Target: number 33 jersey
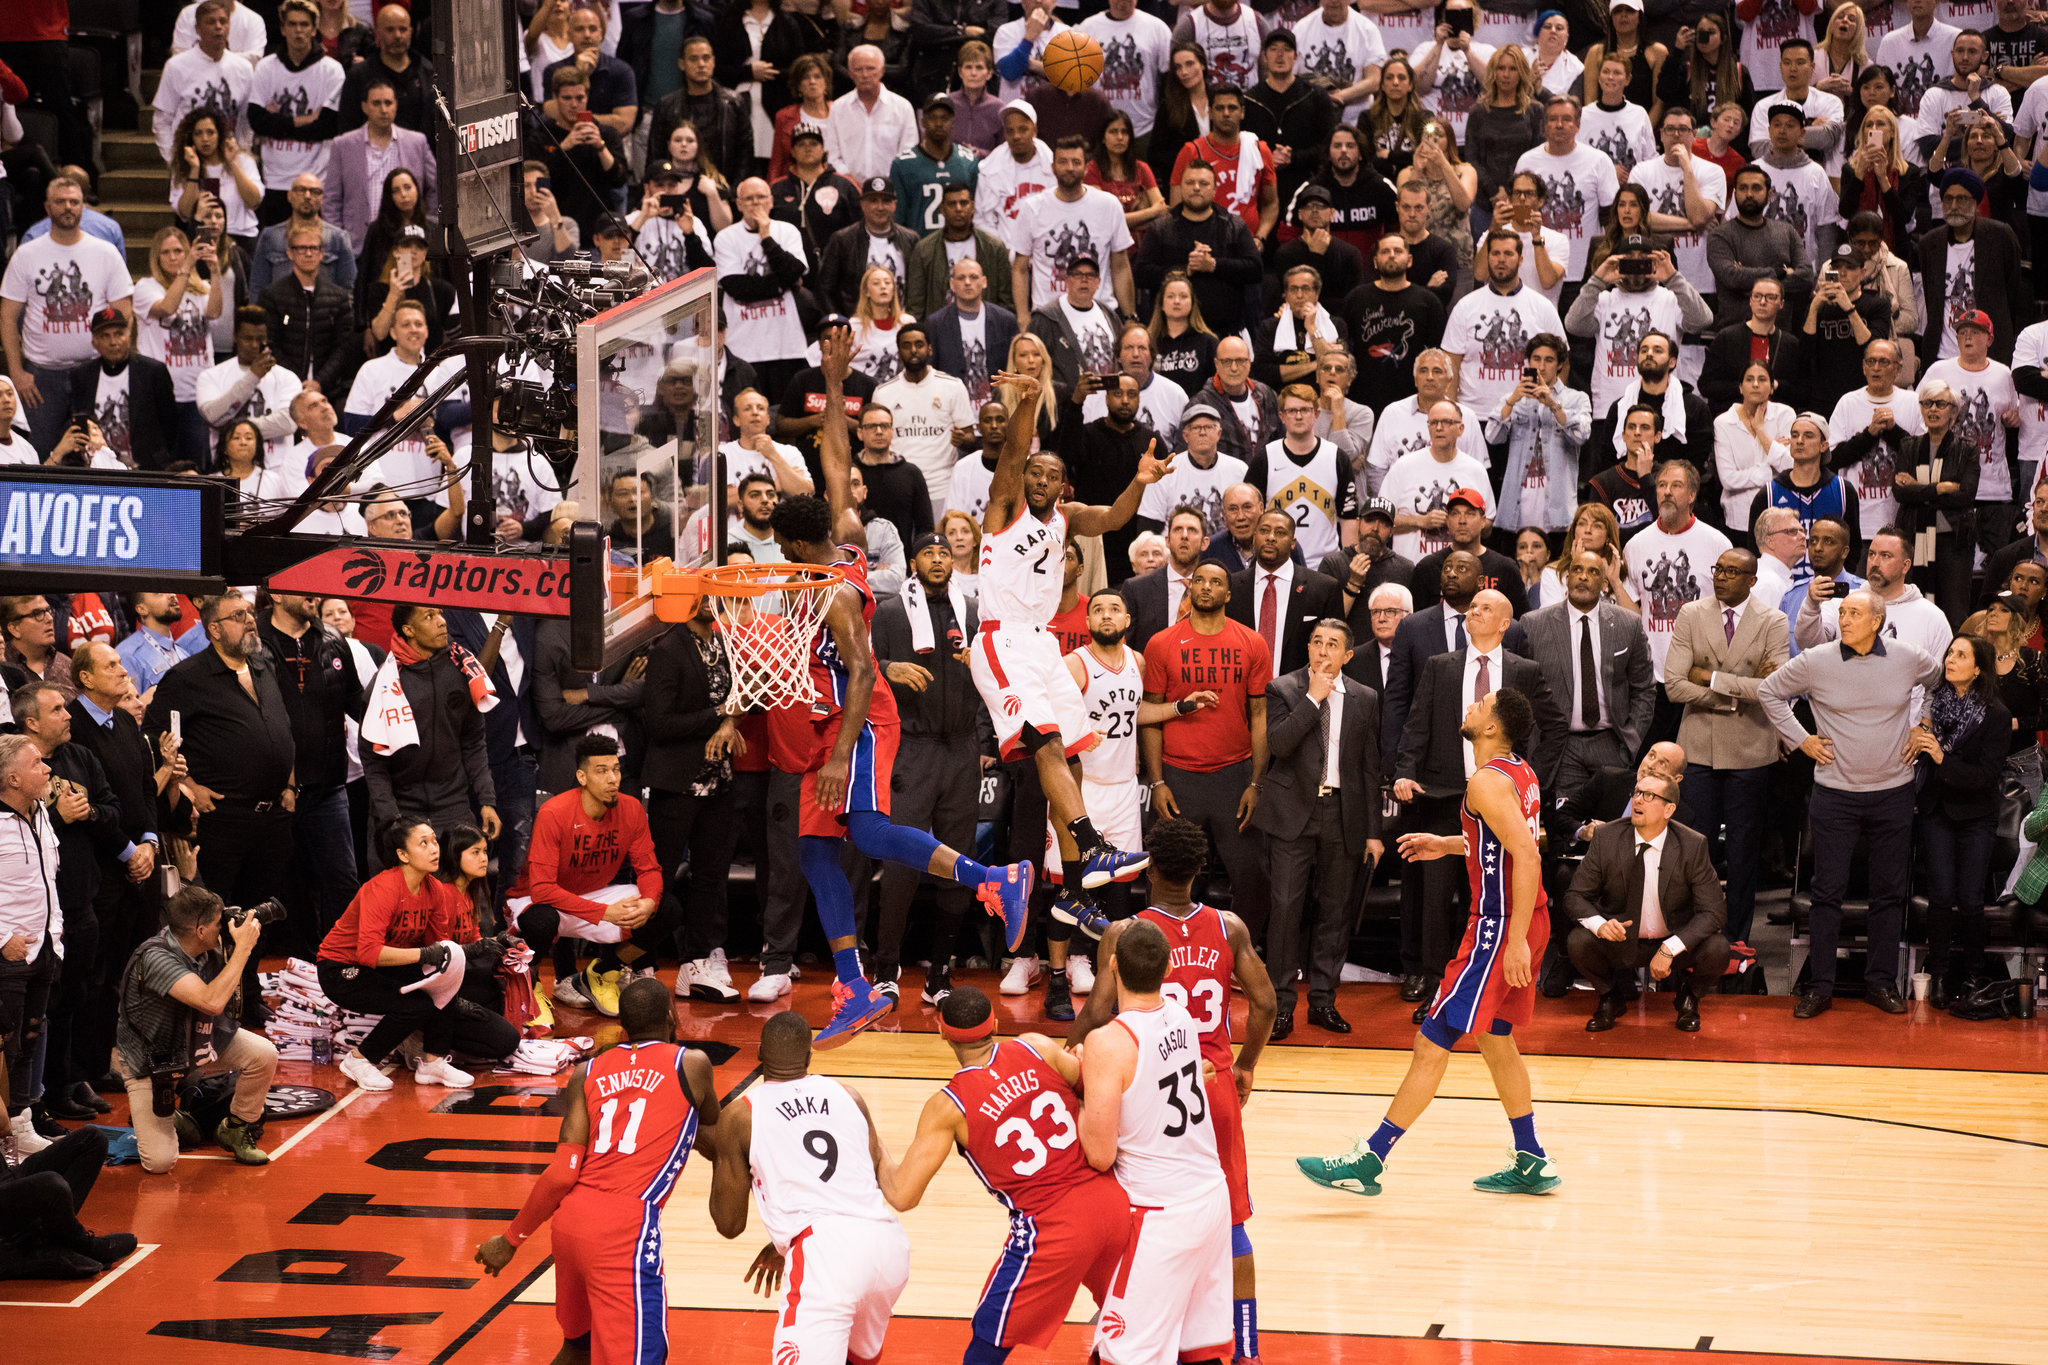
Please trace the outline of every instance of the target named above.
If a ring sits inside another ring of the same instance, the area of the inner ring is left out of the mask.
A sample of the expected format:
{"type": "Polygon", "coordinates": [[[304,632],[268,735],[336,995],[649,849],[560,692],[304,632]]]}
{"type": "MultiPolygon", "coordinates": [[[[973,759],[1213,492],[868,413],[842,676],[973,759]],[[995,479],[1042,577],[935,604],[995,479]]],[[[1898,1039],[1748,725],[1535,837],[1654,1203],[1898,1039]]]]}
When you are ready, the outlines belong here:
{"type": "Polygon", "coordinates": [[[751,1109],[752,1127],[749,1151],[753,1190],[766,1229],[777,1248],[786,1251],[791,1240],[821,1217],[842,1217],[890,1223],[897,1221],[876,1184],[868,1119],[845,1086],[828,1077],[809,1075],[785,1082],[761,1082],[743,1094],[751,1109]]]}
{"type": "Polygon", "coordinates": [[[1013,1040],[999,1040],[987,1064],[959,1069],[941,1092],[962,1109],[969,1135],[961,1153],[991,1193],[1012,1213],[1041,1215],[1079,1186],[1109,1179],[1088,1165],[1078,1140],[1079,1100],[1054,1068],[1026,1044],[1013,1040]]]}
{"type": "Polygon", "coordinates": [[[1187,919],[1180,919],[1155,907],[1147,907],[1137,916],[1156,925],[1166,936],[1170,946],[1168,970],[1161,991],[1163,997],[1187,1011],[1199,1032],[1202,1055],[1226,1076],[1234,1062],[1229,1014],[1235,957],[1221,911],[1196,903],[1187,919]]]}
{"type": "Polygon", "coordinates": [[[1175,1206],[1226,1188],[1202,1067],[1202,1050],[1194,1019],[1172,999],[1166,999],[1154,1010],[1123,1010],[1112,1023],[1129,1031],[1138,1051],[1133,1079],[1121,1098],[1115,1174],[1134,1208],[1175,1206]]]}

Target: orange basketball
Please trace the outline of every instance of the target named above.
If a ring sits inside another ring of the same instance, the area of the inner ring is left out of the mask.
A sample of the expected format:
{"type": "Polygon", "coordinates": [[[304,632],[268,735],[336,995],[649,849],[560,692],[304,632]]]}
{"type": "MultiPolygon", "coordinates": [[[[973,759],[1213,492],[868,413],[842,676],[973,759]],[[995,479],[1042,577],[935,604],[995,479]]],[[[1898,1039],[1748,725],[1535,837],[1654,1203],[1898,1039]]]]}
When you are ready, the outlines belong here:
{"type": "Polygon", "coordinates": [[[1044,50],[1042,61],[1047,80],[1066,94],[1076,95],[1093,85],[1100,76],[1104,66],[1104,55],[1095,39],[1077,30],[1067,29],[1054,36],[1044,50]]]}

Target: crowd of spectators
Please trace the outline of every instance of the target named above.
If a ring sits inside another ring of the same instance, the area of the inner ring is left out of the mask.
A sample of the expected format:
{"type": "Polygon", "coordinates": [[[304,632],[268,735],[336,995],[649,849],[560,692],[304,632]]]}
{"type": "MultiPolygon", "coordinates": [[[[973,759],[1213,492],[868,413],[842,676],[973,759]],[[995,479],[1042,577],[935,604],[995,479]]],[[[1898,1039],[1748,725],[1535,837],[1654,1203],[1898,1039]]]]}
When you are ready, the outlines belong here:
{"type": "MultiPolygon", "coordinates": [[[[940,0],[822,10],[807,0],[682,5],[541,0],[522,31],[527,262],[635,257],[659,283],[708,266],[722,293],[719,421],[734,556],[775,561],[774,506],[818,486],[819,326],[843,314],[857,346],[846,394],[876,595],[875,645],[905,727],[895,818],[1025,858],[1043,850],[1045,799],[1030,763],[1002,763],[965,664],[989,480],[1020,385],[1039,389],[1037,445],[1062,454],[1078,501],[1112,502],[1151,447],[1176,459],[1125,529],[1068,546],[1056,632],[1084,675],[1140,669],[1102,717],[1138,731],[1127,773],[1087,773],[1203,824],[1216,849],[1202,894],[1231,905],[1273,964],[1286,1038],[1300,973],[1315,1028],[1348,1032],[1333,996],[1369,885],[1400,884],[1383,928],[1404,1001],[1428,1000],[1462,932],[1465,890],[1455,862],[1400,866],[1396,833],[1454,833],[1470,758],[1463,707],[1503,686],[1530,697],[1555,929],[1543,993],[1592,984],[1591,1031],[1613,1028],[1641,973],[1672,986],[1679,1029],[1700,1028],[1702,995],[1756,981],[1759,888],[1796,881],[1812,945],[1794,1013],[1811,1019],[1841,991],[1902,1014],[1901,944],[1921,949],[1937,1007],[1993,972],[1986,905],[2042,888],[2043,595],[2048,593],[2048,328],[2034,302],[2048,219],[2048,33],[2017,0],[1951,25],[1954,0],[1876,7],[1757,4],[1648,19],[1639,0],[1529,14],[1447,3],[1193,4],[940,0]],[[1076,96],[1045,84],[1040,54],[1071,19],[1105,51],[1102,79],[1076,96]]],[[[0,599],[9,726],[0,766],[0,1001],[16,1147],[147,1088],[153,1057],[111,988],[138,951],[143,985],[217,1023],[207,1059],[265,1068],[255,933],[220,910],[283,898],[261,948],[311,959],[334,1001],[385,1020],[341,1061],[356,1085],[387,1088],[386,1059],[405,1052],[419,1084],[455,1085],[515,1044],[485,991],[513,935],[532,948],[539,999],[612,1014],[621,982],[679,960],[678,995],[737,1002],[727,949],[759,952],[752,1002],[788,994],[805,944],[791,765],[770,716],[723,714],[734,666],[707,616],[594,676],[571,668],[567,623],[274,594],[60,593],[0,599]],[[478,986],[453,996],[403,988],[445,970],[454,943],[478,986]],[[731,869],[752,862],[751,915],[733,913],[731,869]]],[[[358,21],[307,1],[202,0],[181,12],[154,108],[173,215],[131,280],[119,225],[94,213],[91,150],[70,144],[0,283],[0,460],[224,478],[254,501],[289,499],[467,319],[443,264],[426,36],[400,3],[358,21]]],[[[306,528],[396,539],[453,537],[463,515],[467,404],[450,404],[306,528]]],[[[1004,962],[956,895],[892,870],[862,917],[879,986],[921,956],[933,1004],[956,963],[1001,968],[1007,995],[1038,987],[1038,939],[1004,962]]],[[[569,511],[549,462],[501,436],[496,501],[505,543],[559,543],[569,511]]],[[[585,498],[624,555],[674,554],[680,536],[653,482],[630,468],[585,498]]],[[[1040,910],[1053,1018],[1093,982],[1086,944],[1040,910]]],[[[704,374],[672,359],[639,428],[653,443],[684,437],[704,374]]],[[[48,65],[0,40],[40,99],[68,99],[48,65]]],[[[211,1136],[257,1160],[243,1094],[211,1136]]],[[[176,1159],[161,1123],[142,1144],[151,1170],[176,1159]]]]}

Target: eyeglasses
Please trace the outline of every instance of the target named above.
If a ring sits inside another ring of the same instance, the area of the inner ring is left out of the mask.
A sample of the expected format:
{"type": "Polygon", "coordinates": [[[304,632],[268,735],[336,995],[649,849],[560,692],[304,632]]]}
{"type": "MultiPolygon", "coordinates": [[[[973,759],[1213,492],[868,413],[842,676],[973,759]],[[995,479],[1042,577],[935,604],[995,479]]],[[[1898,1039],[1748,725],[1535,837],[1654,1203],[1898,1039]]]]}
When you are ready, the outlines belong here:
{"type": "Polygon", "coordinates": [[[1510,191],[1510,197],[1517,199],[1540,199],[1541,195],[1540,191],[1532,188],[1515,188],[1510,191]]]}
{"type": "Polygon", "coordinates": [[[244,625],[253,624],[257,619],[255,613],[249,609],[229,614],[225,613],[216,618],[218,622],[240,624],[244,625]]]}
{"type": "Polygon", "coordinates": [[[15,622],[27,620],[49,621],[55,617],[52,609],[46,606],[44,608],[18,613],[11,620],[15,622]]]}
{"type": "Polygon", "coordinates": [[[1432,418],[1427,420],[1427,425],[1432,428],[1457,426],[1462,424],[1462,419],[1438,419],[1432,418]]]}
{"type": "Polygon", "coordinates": [[[1716,577],[1727,576],[1731,577],[1750,576],[1753,571],[1746,568],[1716,564],[1711,568],[1711,574],[1716,577]]]}
{"type": "Polygon", "coordinates": [[[324,250],[320,244],[295,244],[288,247],[288,251],[292,254],[312,253],[319,254],[324,250]]]}
{"type": "Polygon", "coordinates": [[[1369,615],[1373,616],[1388,615],[1403,615],[1403,609],[1396,606],[1374,607],[1369,609],[1369,615]]]}
{"type": "Polygon", "coordinates": [[[1658,801],[1667,805],[1676,805],[1675,801],[1661,793],[1653,790],[1638,787],[1634,791],[1633,795],[1638,798],[1646,798],[1658,801]]]}
{"type": "Polygon", "coordinates": [[[1937,398],[1923,398],[1918,401],[1921,407],[1951,408],[1957,406],[1952,400],[1937,398]]]}
{"type": "Polygon", "coordinates": [[[1778,536],[1793,536],[1803,539],[1807,536],[1804,527],[1794,525],[1776,530],[1767,534],[1766,539],[1778,536]]]}
{"type": "Polygon", "coordinates": [[[1306,416],[1315,414],[1319,409],[1297,405],[1282,408],[1282,416],[1306,416]]]}

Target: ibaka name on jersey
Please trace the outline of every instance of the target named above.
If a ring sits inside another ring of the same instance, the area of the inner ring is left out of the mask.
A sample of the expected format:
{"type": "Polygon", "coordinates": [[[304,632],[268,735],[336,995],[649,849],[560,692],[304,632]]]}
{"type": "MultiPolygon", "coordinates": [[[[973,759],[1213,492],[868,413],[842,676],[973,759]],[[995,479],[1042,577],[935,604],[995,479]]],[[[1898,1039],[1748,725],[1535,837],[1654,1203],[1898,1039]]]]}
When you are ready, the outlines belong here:
{"type": "Polygon", "coordinates": [[[825,1116],[830,1114],[828,1097],[823,1095],[804,1095],[798,1094],[776,1101],[773,1108],[785,1121],[793,1121],[806,1114],[825,1116]]]}

